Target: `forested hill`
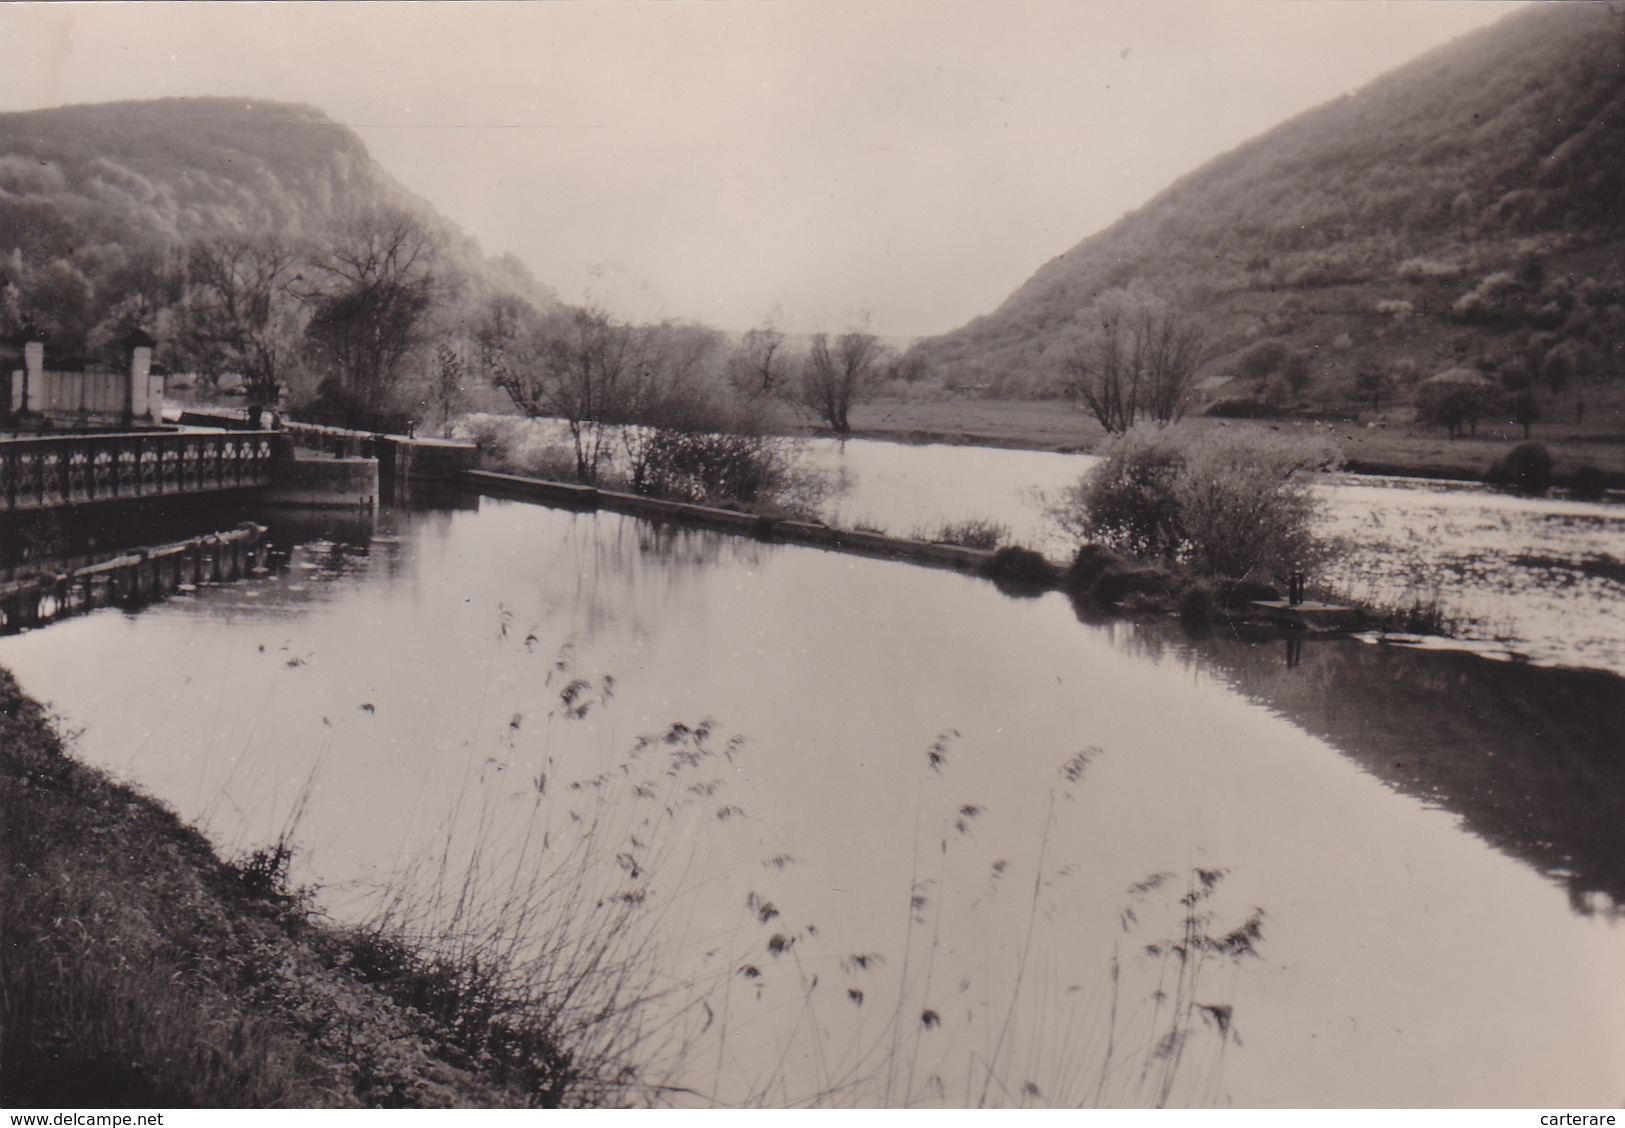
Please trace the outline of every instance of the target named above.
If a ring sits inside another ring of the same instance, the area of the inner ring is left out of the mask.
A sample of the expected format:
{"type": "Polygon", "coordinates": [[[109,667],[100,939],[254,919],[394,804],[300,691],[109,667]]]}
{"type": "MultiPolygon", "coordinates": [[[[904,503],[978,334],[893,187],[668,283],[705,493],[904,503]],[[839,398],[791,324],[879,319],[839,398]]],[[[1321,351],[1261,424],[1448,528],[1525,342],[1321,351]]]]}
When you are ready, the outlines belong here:
{"type": "Polygon", "coordinates": [[[181,239],[206,230],[304,229],[324,223],[342,196],[374,200],[398,198],[401,191],[375,167],[356,134],[309,107],[234,99],[168,99],[156,101],[87,105],[0,115],[0,227],[8,247],[30,257],[76,256],[134,242],[181,239]]]}
{"type": "MultiPolygon", "coordinates": [[[[1138,210],[1044,265],[996,311],[916,346],[913,354],[949,383],[1020,394],[1053,389],[1065,356],[1099,294],[1130,286],[1173,300],[1206,321],[1218,345],[1209,370],[1229,373],[1262,344],[1305,360],[1291,393],[1329,393],[1363,365],[1426,372],[1473,354],[1524,358],[1537,368],[1551,349],[1569,349],[1564,364],[1619,367],[1621,262],[1625,233],[1625,9],[1600,3],[1545,3],[1440,48],[1352,94],[1303,114],[1185,176],[1138,210]]],[[[1268,375],[1269,357],[1251,368],[1268,375]]]]}
{"type": "Polygon", "coordinates": [[[552,296],[512,259],[486,260],[472,239],[398,184],[371,159],[358,135],[312,107],[230,98],[176,98],[148,101],[83,105],[0,115],[0,332],[10,334],[25,320],[46,331],[60,352],[89,350],[130,321],[151,322],[173,364],[193,359],[173,355],[182,343],[173,312],[185,305],[188,254],[216,242],[279,240],[300,255],[332,244],[358,216],[387,209],[409,216],[434,238],[438,279],[464,290],[512,289],[544,302],[552,296]]]}

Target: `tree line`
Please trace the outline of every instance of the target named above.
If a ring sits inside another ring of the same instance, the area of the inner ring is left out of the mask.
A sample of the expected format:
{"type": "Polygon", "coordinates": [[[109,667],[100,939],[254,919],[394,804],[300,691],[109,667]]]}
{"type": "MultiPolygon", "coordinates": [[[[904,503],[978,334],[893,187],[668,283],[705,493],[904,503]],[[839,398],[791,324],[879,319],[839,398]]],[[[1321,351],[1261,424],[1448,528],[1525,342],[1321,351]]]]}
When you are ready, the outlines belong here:
{"type": "Polygon", "coordinates": [[[577,480],[595,484],[609,461],[622,466],[634,490],[674,493],[673,475],[702,473],[702,446],[725,463],[723,435],[742,441],[759,440],[786,427],[786,413],[798,413],[842,434],[851,432],[850,408],[871,394],[895,356],[875,335],[858,328],[836,335],[814,333],[802,350],[771,323],[751,329],[733,343],[723,332],[691,322],[632,323],[596,306],[543,308],[514,295],[499,295],[486,303],[472,331],[473,364],[526,417],[558,419],[569,435],[577,480]]]}
{"type": "Polygon", "coordinates": [[[377,429],[448,423],[463,410],[477,384],[499,389],[522,415],[558,417],[570,428],[581,479],[594,479],[614,429],[630,425],[689,431],[769,427],[769,408],[788,409],[842,434],[851,431],[850,409],[896,368],[896,355],[860,326],[838,334],[814,333],[802,347],[769,322],[734,340],[715,330],[688,322],[632,323],[599,308],[562,306],[538,284],[511,286],[496,272],[479,270],[448,250],[446,234],[408,208],[383,203],[355,210],[315,238],[270,231],[213,231],[179,246],[131,245],[113,270],[67,259],[29,260],[17,249],[0,261],[0,338],[43,337],[60,363],[120,364],[116,343],[137,326],[159,338],[158,361],[173,373],[210,386],[235,377],[253,406],[283,406],[337,424],[377,429]]]}

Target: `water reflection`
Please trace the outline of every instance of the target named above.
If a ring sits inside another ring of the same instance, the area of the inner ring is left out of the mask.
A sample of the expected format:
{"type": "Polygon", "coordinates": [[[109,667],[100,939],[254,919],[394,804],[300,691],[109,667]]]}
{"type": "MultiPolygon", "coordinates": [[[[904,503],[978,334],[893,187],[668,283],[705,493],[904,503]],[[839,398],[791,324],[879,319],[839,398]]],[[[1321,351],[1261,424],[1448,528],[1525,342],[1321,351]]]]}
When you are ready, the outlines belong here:
{"type": "MultiPolygon", "coordinates": [[[[1539,663],[1606,669],[1625,675],[1625,617],[1597,613],[1625,599],[1625,504],[1557,497],[1528,498],[1499,493],[1477,484],[1330,474],[1319,487],[1328,504],[1324,531],[1344,549],[1322,580],[1351,597],[1382,605],[1438,604],[1457,621],[1457,636],[1499,642],[1539,663]]],[[[947,524],[986,520],[1007,529],[1011,540],[1065,561],[1075,548],[1049,517],[1049,507],[1096,462],[1090,455],[938,444],[912,445],[861,439],[812,439],[801,444],[811,468],[824,473],[831,487],[821,514],[830,524],[877,529],[897,536],[935,538],[947,524]]],[[[558,426],[537,420],[532,429],[539,443],[562,438],[558,426]]]]}
{"type": "MultiPolygon", "coordinates": [[[[1465,637],[1501,641],[1536,661],[1625,672],[1625,617],[1598,612],[1625,601],[1625,506],[1616,503],[1512,496],[1470,484],[1332,474],[1320,488],[1327,502],[1326,534],[1343,548],[1324,580],[1354,597],[1381,604],[1438,603],[1454,618],[1465,637]]],[[[859,441],[816,441],[809,446],[814,461],[846,483],[845,492],[829,504],[826,516],[834,522],[866,524],[898,535],[931,534],[948,522],[991,519],[1009,528],[1011,539],[1065,560],[1074,548],[1047,517],[1048,505],[1095,462],[1088,455],[859,441]]]]}
{"type": "MultiPolygon", "coordinates": [[[[1546,668],[1459,652],[1326,638],[1280,637],[1277,631],[1254,629],[1247,638],[1225,627],[1191,630],[1161,618],[1105,624],[1105,633],[1123,652],[1157,662],[1170,658],[1222,678],[1224,682],[1336,749],[1395,790],[1460,816],[1462,825],[1492,845],[1562,883],[1576,913],[1618,916],[1625,911],[1625,680],[1607,672],[1546,668]]],[[[1073,605],[1080,622],[1101,625],[1100,613],[1081,603],[1073,605]]]]}
{"type": "Polygon", "coordinates": [[[1575,912],[1619,915],[1625,905],[1625,681],[1608,673],[1526,667],[1453,652],[1425,652],[1392,646],[1288,641],[1265,646],[1212,637],[1192,645],[1188,653],[1206,668],[1220,671],[1229,683],[1339,750],[1390,787],[1459,815],[1465,827],[1505,852],[1564,883],[1575,912]]]}
{"type": "Polygon", "coordinates": [[[301,863],[338,915],[371,912],[382,893],[422,880],[429,912],[440,897],[436,864],[485,844],[478,881],[499,890],[554,868],[577,826],[616,828],[590,887],[650,906],[636,924],[673,995],[698,990],[671,1017],[710,1041],[679,1064],[681,1084],[727,1103],[977,1103],[1152,1102],[1165,1088],[1150,1060],[1170,1015],[1156,993],[1175,941],[1193,927],[1218,944],[1265,909],[1256,956],[1217,961],[1189,995],[1188,1021],[1193,1065],[1167,1092],[1170,1103],[1512,1105],[1611,1098],[1625,1030],[1594,988],[1625,973],[1618,935],[1572,908],[1544,873],[1565,857],[1584,894],[1617,896],[1615,807],[1582,794],[1582,776],[1617,796],[1618,709],[1597,701],[1608,685],[1542,677],[1509,687],[1455,669],[1452,656],[1305,644],[1290,669],[1286,649],[1119,619],[1083,624],[1058,594],[1015,601],[964,575],[601,515],[484,501],[475,510],[381,511],[371,524],[284,523],[285,573],[131,618],[92,616],[0,643],[0,661],[85,729],[84,755],[138,781],[231,849],[275,840],[296,810],[301,863]],[[701,728],[734,755],[709,760],[703,776],[668,771],[701,728]],[[640,851],[646,819],[672,842],[672,866],[649,867],[640,851]],[[1211,920],[1188,924],[1180,901],[1205,886],[1215,873],[1211,920]],[[1102,1072],[1102,1055],[1134,1045],[1134,1065],[1102,1072]],[[690,817],[669,824],[666,797],[676,784],[690,817]],[[1518,727],[1561,747],[1550,765],[1518,727]],[[1468,771],[1474,750],[1497,761],[1492,776],[1468,771]],[[1571,833],[1540,802],[1580,814],[1571,833]]]}
{"type": "Polygon", "coordinates": [[[243,502],[188,498],[179,502],[158,499],[20,513],[0,517],[0,582],[15,580],[45,570],[67,571],[109,558],[126,549],[175,542],[235,527],[254,512],[243,502]]]}

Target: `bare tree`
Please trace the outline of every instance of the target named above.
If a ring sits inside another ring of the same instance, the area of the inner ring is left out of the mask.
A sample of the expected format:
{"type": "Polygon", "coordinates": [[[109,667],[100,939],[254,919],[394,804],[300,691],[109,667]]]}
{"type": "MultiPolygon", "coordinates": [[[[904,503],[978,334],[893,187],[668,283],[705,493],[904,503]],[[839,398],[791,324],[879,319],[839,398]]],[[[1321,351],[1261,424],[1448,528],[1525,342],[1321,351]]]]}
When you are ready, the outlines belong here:
{"type": "Polygon", "coordinates": [[[792,362],[790,351],[785,347],[786,335],[769,322],[745,332],[738,347],[729,359],[728,365],[730,378],[736,387],[747,394],[771,396],[779,393],[789,373],[792,362]]]}
{"type": "Polygon", "coordinates": [[[1138,359],[1131,335],[1121,316],[1114,314],[1102,318],[1099,330],[1074,343],[1072,351],[1063,361],[1067,391],[1078,399],[1108,433],[1124,433],[1131,427],[1138,413],[1138,359]]]}
{"type": "Polygon", "coordinates": [[[196,242],[188,249],[186,270],[188,286],[181,319],[182,346],[207,371],[235,371],[242,375],[251,405],[275,406],[301,346],[309,311],[293,290],[303,256],[301,250],[275,234],[265,235],[230,235],[196,242]]]}
{"type": "Polygon", "coordinates": [[[465,383],[467,364],[463,354],[458,348],[443,342],[436,350],[436,363],[430,391],[435,405],[438,409],[442,420],[442,436],[451,438],[454,417],[460,409],[465,395],[465,383]]]}
{"type": "Polygon", "coordinates": [[[1119,289],[1102,295],[1090,312],[1098,326],[1076,341],[1070,354],[1063,359],[1067,388],[1110,434],[1125,432],[1143,415],[1165,424],[1181,419],[1188,402],[1191,383],[1210,350],[1207,334],[1197,321],[1160,299],[1119,289]]]}
{"type": "Polygon", "coordinates": [[[366,212],[352,219],[314,269],[319,278],[308,335],[333,368],[321,391],[322,400],[341,411],[351,425],[392,409],[409,358],[420,349],[430,313],[441,289],[434,271],[439,241],[417,216],[403,209],[385,207],[366,212]]]}
{"type": "Polygon", "coordinates": [[[850,433],[849,413],[851,406],[868,395],[887,351],[874,334],[854,330],[842,334],[832,342],[826,333],[815,334],[803,363],[801,375],[801,402],[840,435],[850,433]]]}
{"type": "Polygon", "coordinates": [[[625,418],[627,389],[641,365],[641,339],[635,328],[598,309],[563,309],[544,315],[523,298],[503,297],[489,303],[477,330],[481,361],[492,384],[507,393],[515,406],[528,417],[557,417],[565,423],[572,440],[578,482],[595,483],[610,448],[610,427],[625,418]]]}
{"type": "Polygon", "coordinates": [[[1189,402],[1190,388],[1198,369],[1210,351],[1210,344],[1204,330],[1196,321],[1164,304],[1161,308],[1147,307],[1142,313],[1139,329],[1144,365],[1145,390],[1144,399],[1146,410],[1159,423],[1167,424],[1181,419],[1189,402]]]}
{"type": "Polygon", "coordinates": [[[631,486],[642,493],[649,465],[661,443],[662,431],[705,431],[719,428],[717,405],[724,391],[716,385],[715,359],[722,350],[723,334],[702,324],[667,322],[637,328],[636,359],[625,379],[614,411],[631,486]]]}

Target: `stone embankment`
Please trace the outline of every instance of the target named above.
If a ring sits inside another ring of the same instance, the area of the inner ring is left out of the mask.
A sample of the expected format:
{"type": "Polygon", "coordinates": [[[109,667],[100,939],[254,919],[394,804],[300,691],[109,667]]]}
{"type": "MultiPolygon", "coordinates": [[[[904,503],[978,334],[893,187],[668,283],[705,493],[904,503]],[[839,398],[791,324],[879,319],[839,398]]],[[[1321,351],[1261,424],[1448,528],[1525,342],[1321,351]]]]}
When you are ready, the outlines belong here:
{"type": "Polygon", "coordinates": [[[970,572],[982,571],[994,555],[994,551],[941,543],[923,542],[874,532],[836,528],[822,523],[773,517],[690,503],[678,502],[610,490],[485,471],[468,471],[462,480],[484,492],[525,499],[553,506],[589,510],[600,509],[684,523],[784,543],[811,545],[876,557],[909,560],[928,565],[970,572]]]}
{"type": "MultiPolygon", "coordinates": [[[[866,556],[910,562],[985,576],[1009,589],[1028,595],[1058,588],[1089,599],[1088,590],[1078,590],[1069,582],[1068,573],[1025,549],[983,549],[898,537],[878,532],[838,528],[819,522],[781,518],[710,506],[673,501],[595,487],[473,469],[463,475],[464,483],[484,493],[521,499],[555,507],[589,511],[606,510],[722,531],[772,542],[807,545],[866,556]]],[[[1265,599],[1239,603],[1228,610],[1215,609],[1214,615],[1237,626],[1247,624],[1299,635],[1336,637],[1367,628],[1367,614],[1359,608],[1321,602],[1265,599]]],[[[1162,599],[1166,611],[1178,600],[1162,599]]],[[[1159,572],[1166,587],[1173,579],[1159,572]]]]}

